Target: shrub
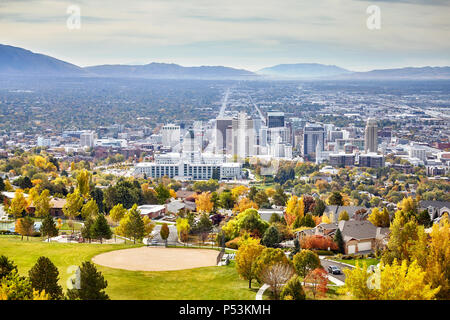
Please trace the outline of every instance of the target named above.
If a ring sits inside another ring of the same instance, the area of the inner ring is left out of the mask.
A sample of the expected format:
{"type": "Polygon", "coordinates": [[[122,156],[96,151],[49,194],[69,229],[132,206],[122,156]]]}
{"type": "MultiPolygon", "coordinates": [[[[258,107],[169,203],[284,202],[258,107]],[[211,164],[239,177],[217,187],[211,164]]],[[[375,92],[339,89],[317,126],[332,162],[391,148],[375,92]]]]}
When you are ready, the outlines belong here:
{"type": "Polygon", "coordinates": [[[281,299],[284,300],[305,300],[306,295],[301,284],[301,282],[298,276],[294,276],[285,284],[281,292],[281,299]]]}

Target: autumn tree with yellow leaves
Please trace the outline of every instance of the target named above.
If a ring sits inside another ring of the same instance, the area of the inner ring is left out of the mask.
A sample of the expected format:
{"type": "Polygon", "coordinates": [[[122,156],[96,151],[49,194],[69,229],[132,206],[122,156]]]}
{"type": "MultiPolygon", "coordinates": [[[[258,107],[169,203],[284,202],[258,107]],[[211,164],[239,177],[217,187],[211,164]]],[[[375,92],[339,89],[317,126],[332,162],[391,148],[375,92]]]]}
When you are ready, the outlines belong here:
{"type": "Polygon", "coordinates": [[[198,195],[197,195],[195,200],[196,206],[197,211],[201,213],[208,213],[212,212],[214,205],[214,204],[211,199],[212,199],[212,193],[208,192],[204,192],[198,195]]]}

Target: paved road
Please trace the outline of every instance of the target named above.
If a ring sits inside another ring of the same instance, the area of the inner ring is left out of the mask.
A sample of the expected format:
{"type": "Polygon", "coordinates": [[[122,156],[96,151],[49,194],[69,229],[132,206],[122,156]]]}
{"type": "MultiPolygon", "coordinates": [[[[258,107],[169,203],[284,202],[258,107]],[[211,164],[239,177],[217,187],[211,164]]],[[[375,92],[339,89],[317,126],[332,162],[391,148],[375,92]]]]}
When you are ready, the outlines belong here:
{"type": "MultiPolygon", "coordinates": [[[[168,243],[169,242],[177,242],[178,238],[176,226],[174,225],[168,225],[170,233],[169,231],[168,243]]],[[[158,241],[159,242],[164,243],[160,235],[161,225],[157,224],[159,225],[156,225],[152,233],[154,235],[153,239],[158,241]]]]}
{"type": "MultiPolygon", "coordinates": [[[[341,269],[342,273],[345,269],[351,268],[349,266],[341,264],[341,263],[328,260],[324,259],[321,259],[321,263],[325,270],[327,270],[327,267],[331,265],[337,266],[337,267],[341,269]]],[[[345,276],[343,273],[339,275],[330,275],[344,282],[345,282],[345,276]]]]}

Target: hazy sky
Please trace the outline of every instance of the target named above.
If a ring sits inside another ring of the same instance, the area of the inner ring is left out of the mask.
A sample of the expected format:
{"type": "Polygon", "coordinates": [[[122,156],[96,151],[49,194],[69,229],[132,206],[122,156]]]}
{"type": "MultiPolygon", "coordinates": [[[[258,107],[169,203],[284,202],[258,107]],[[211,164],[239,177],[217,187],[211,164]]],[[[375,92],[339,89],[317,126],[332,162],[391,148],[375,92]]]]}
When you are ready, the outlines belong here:
{"type": "Polygon", "coordinates": [[[411,66],[435,66],[450,65],[450,0],[222,0],[72,0],[0,0],[0,43],[22,47],[32,51],[47,54],[81,66],[116,63],[129,64],[142,64],[152,62],[172,62],[187,66],[198,65],[221,65],[243,68],[254,71],[263,67],[283,63],[313,62],[336,65],[354,70],[411,66]],[[369,30],[365,24],[369,15],[365,12],[369,5],[378,5],[381,13],[381,30],[369,30]],[[71,5],[78,5],[81,11],[81,29],[70,30],[66,23],[69,16],[66,9],[71,5]]]}

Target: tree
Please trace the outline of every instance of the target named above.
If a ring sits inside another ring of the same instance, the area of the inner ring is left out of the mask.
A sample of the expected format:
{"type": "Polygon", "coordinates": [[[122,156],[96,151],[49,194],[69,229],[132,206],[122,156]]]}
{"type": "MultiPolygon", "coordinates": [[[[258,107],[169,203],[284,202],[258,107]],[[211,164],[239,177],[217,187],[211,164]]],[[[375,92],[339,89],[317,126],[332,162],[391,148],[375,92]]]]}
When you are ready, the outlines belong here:
{"type": "Polygon", "coordinates": [[[90,190],[91,174],[88,170],[84,169],[83,169],[76,175],[77,185],[77,189],[82,197],[86,198],[89,196],[90,190]]]}
{"type": "Polygon", "coordinates": [[[267,268],[272,265],[279,263],[284,264],[291,265],[291,261],[289,260],[281,249],[277,248],[278,249],[272,248],[264,248],[263,250],[255,261],[255,277],[260,284],[264,283],[262,276],[262,272],[267,268]]]}
{"type": "Polygon", "coordinates": [[[374,208],[368,217],[368,220],[374,225],[378,227],[389,227],[390,223],[390,216],[388,211],[385,207],[381,212],[378,208],[374,208]]]}
{"type": "Polygon", "coordinates": [[[284,192],[283,188],[281,186],[277,186],[275,189],[275,193],[272,198],[273,201],[275,205],[279,206],[283,206],[285,205],[287,200],[287,196],[284,192]]]}
{"type": "Polygon", "coordinates": [[[286,206],[285,217],[286,222],[288,226],[292,226],[295,221],[295,220],[303,218],[305,212],[304,211],[305,207],[304,206],[303,197],[299,198],[294,195],[289,198],[289,199],[286,206]]]}
{"type": "Polygon", "coordinates": [[[15,271],[6,276],[0,279],[0,300],[49,300],[49,296],[44,292],[39,293],[39,292],[33,289],[30,280],[26,278],[21,276],[15,271]]]}
{"type": "Polygon", "coordinates": [[[305,283],[306,281],[309,285],[309,289],[313,294],[313,298],[315,299],[317,294],[324,295],[326,294],[327,290],[327,281],[328,283],[327,272],[321,267],[319,267],[309,272],[305,279],[305,283]]]}
{"type": "Polygon", "coordinates": [[[251,283],[255,276],[255,271],[256,267],[255,262],[265,247],[257,243],[247,243],[240,245],[235,257],[236,261],[236,269],[239,275],[244,279],[249,281],[249,289],[251,289],[251,283]]]}
{"type": "Polygon", "coordinates": [[[120,204],[115,205],[110,211],[109,215],[112,220],[116,223],[120,222],[120,221],[125,215],[127,211],[123,206],[123,205],[119,203],[120,204]]]}
{"type": "Polygon", "coordinates": [[[435,223],[430,234],[431,238],[427,253],[427,264],[424,270],[426,270],[426,281],[431,284],[432,288],[436,288],[440,287],[440,290],[437,295],[437,298],[446,300],[450,299],[450,226],[448,216],[441,217],[440,223],[435,223]]]}
{"type": "Polygon", "coordinates": [[[425,209],[423,210],[417,214],[417,222],[427,228],[432,226],[433,223],[432,222],[429,214],[427,209],[425,209]]]}
{"type": "Polygon", "coordinates": [[[58,283],[59,277],[59,273],[57,267],[53,264],[49,258],[42,256],[38,258],[36,263],[29,271],[29,277],[31,282],[32,288],[40,292],[44,292],[49,295],[50,299],[55,300],[60,300],[63,296],[63,292],[62,288],[58,283]]]}
{"type": "Polygon", "coordinates": [[[27,236],[27,241],[29,236],[31,236],[34,231],[34,222],[29,216],[25,216],[27,217],[17,219],[15,223],[15,231],[18,233],[22,236],[22,241],[24,236],[27,236]]]}
{"type": "Polygon", "coordinates": [[[73,299],[90,300],[109,300],[109,297],[104,290],[108,284],[101,273],[96,268],[94,264],[88,261],[82,263],[80,270],[80,289],[69,289],[67,292],[68,299],[75,300],[73,299]]]}
{"type": "Polygon", "coordinates": [[[155,226],[155,224],[148,216],[144,216],[142,219],[144,226],[144,237],[150,237],[151,234],[155,226]]]}
{"type": "Polygon", "coordinates": [[[167,247],[167,240],[169,236],[170,232],[170,230],[167,224],[168,223],[163,223],[160,230],[160,234],[161,238],[165,241],[167,247]]]}
{"type": "Polygon", "coordinates": [[[238,199],[242,196],[243,196],[248,193],[249,189],[245,186],[244,185],[240,185],[238,186],[237,186],[231,190],[231,195],[232,193],[233,198],[238,199]]]}
{"type": "MultiPolygon", "coordinates": [[[[404,259],[408,262],[412,262],[413,258],[419,255],[418,249],[418,245],[424,247],[419,241],[426,242],[426,235],[424,231],[424,227],[417,224],[414,217],[402,211],[398,210],[395,215],[390,227],[389,241],[388,242],[382,257],[382,261],[386,264],[391,264],[396,259],[401,263],[404,259]],[[411,219],[408,218],[409,215],[411,219]]],[[[421,253],[426,256],[426,251],[421,253]]]]}
{"type": "Polygon", "coordinates": [[[2,177],[0,177],[0,192],[3,191],[5,191],[6,186],[5,185],[4,181],[2,177]]]}
{"type": "Polygon", "coordinates": [[[88,239],[90,243],[93,236],[92,227],[94,223],[94,222],[92,218],[88,218],[90,219],[85,220],[83,227],[81,229],[81,237],[82,235],[83,239],[88,239]]]}
{"type": "Polygon", "coordinates": [[[164,186],[163,184],[159,184],[155,189],[155,190],[157,194],[158,203],[161,204],[165,204],[167,199],[168,200],[171,197],[169,189],[164,186]]]}
{"type": "Polygon", "coordinates": [[[33,200],[35,208],[35,212],[34,213],[36,217],[43,217],[48,215],[50,211],[51,205],[50,192],[48,189],[44,189],[41,194],[33,200]]]}
{"type": "Polygon", "coordinates": [[[380,288],[376,299],[385,300],[429,300],[434,298],[441,288],[432,289],[430,285],[426,283],[425,279],[426,273],[417,263],[415,260],[410,264],[408,265],[407,261],[403,261],[400,265],[395,259],[392,265],[382,265],[380,275],[380,288]]]}
{"type": "Polygon", "coordinates": [[[295,272],[291,264],[277,262],[277,263],[269,265],[263,268],[261,274],[261,278],[264,283],[268,284],[275,300],[278,300],[282,289],[282,285],[286,283],[290,279],[294,276],[295,272]]]}
{"type": "Polygon", "coordinates": [[[129,222],[126,226],[126,233],[127,235],[132,237],[134,243],[138,240],[142,240],[145,234],[145,226],[139,211],[136,204],[134,204],[127,214],[129,217],[129,222]]]}
{"type": "Polygon", "coordinates": [[[56,226],[55,222],[50,214],[47,214],[43,220],[42,223],[40,230],[42,236],[47,236],[48,241],[51,238],[49,237],[54,237],[58,235],[60,233],[59,232],[56,226]]]}
{"type": "Polygon", "coordinates": [[[212,195],[210,192],[203,192],[197,196],[195,202],[197,211],[203,213],[210,213],[213,209],[214,203],[211,201],[212,195]]]}
{"type": "Polygon", "coordinates": [[[288,298],[288,297],[292,300],[305,300],[306,296],[298,276],[294,276],[284,285],[280,295],[282,300],[284,300],[288,298]]]}
{"type": "Polygon", "coordinates": [[[337,228],[333,240],[336,244],[340,253],[345,253],[345,243],[343,239],[342,234],[339,228],[337,228]]]}
{"type": "Polygon", "coordinates": [[[270,202],[268,197],[264,190],[260,190],[254,197],[254,202],[259,206],[257,207],[266,208],[270,208],[270,202]]]}
{"type": "Polygon", "coordinates": [[[9,275],[14,271],[15,272],[17,272],[17,267],[14,263],[13,261],[9,260],[6,256],[2,255],[0,255],[0,280],[5,277],[9,275]]]}
{"type": "Polygon", "coordinates": [[[29,189],[33,187],[33,185],[29,177],[25,176],[26,177],[20,177],[14,181],[15,186],[16,185],[21,189],[29,189]]]}
{"type": "Polygon", "coordinates": [[[279,243],[281,240],[281,236],[277,228],[273,225],[271,225],[264,233],[262,240],[262,244],[266,246],[267,247],[276,247],[279,243]]]}
{"type": "Polygon", "coordinates": [[[212,223],[209,217],[206,213],[203,213],[200,218],[198,222],[195,225],[192,231],[200,234],[203,242],[207,239],[208,234],[212,231],[212,223]]]}
{"type": "Polygon", "coordinates": [[[105,212],[104,211],[104,206],[103,201],[104,197],[103,192],[100,188],[94,188],[91,192],[90,194],[92,199],[94,199],[98,207],[98,211],[101,213],[105,212]]]}
{"type": "Polygon", "coordinates": [[[64,215],[70,219],[75,219],[80,213],[80,211],[83,205],[83,198],[82,198],[77,190],[74,190],[76,191],[72,193],[67,195],[66,199],[66,203],[63,207],[63,211],[64,215]]]}
{"type": "Polygon", "coordinates": [[[317,268],[321,267],[321,263],[319,258],[317,254],[310,250],[302,250],[294,256],[293,261],[294,267],[298,275],[304,278],[306,277],[308,273],[317,268]]]}
{"type": "Polygon", "coordinates": [[[253,201],[254,201],[254,196],[258,193],[258,189],[254,186],[250,187],[248,194],[248,198],[253,201]]]}
{"type": "Polygon", "coordinates": [[[250,208],[257,209],[259,208],[257,204],[246,197],[244,197],[240,199],[240,201],[235,206],[233,209],[234,212],[242,212],[250,208]]]}
{"type": "Polygon", "coordinates": [[[226,209],[233,209],[233,208],[235,204],[235,200],[232,195],[230,190],[224,190],[219,196],[219,202],[222,207],[226,209]]]}
{"type": "Polygon", "coordinates": [[[337,191],[334,191],[330,196],[328,199],[329,206],[330,205],[344,206],[344,202],[343,197],[341,193],[337,191]]]}
{"type": "Polygon", "coordinates": [[[343,221],[341,220],[348,221],[350,219],[349,216],[348,212],[345,210],[341,211],[339,214],[338,221],[343,221]]]}
{"type": "Polygon", "coordinates": [[[406,260],[400,263],[395,259],[391,265],[381,263],[379,268],[376,269],[374,273],[367,272],[367,267],[365,263],[361,267],[358,262],[355,269],[345,269],[344,272],[346,276],[345,285],[340,289],[341,293],[352,295],[356,299],[370,300],[374,299],[381,300],[427,300],[434,299],[440,288],[433,288],[426,281],[426,274],[414,259],[409,265],[406,260]]]}
{"type": "Polygon", "coordinates": [[[322,215],[326,208],[325,202],[319,199],[317,199],[313,210],[313,215],[318,216],[322,216],[322,215]]]}
{"type": "Polygon", "coordinates": [[[96,219],[96,218],[99,214],[99,210],[96,202],[94,199],[90,199],[86,204],[84,204],[81,210],[81,215],[84,220],[92,219],[96,219]]]}
{"type": "Polygon", "coordinates": [[[242,212],[236,217],[237,223],[238,232],[240,233],[245,230],[245,231],[256,234],[260,237],[264,234],[269,225],[266,221],[262,219],[257,210],[250,208],[242,212]]]}
{"type": "Polygon", "coordinates": [[[11,203],[9,209],[10,214],[15,215],[13,216],[17,218],[22,216],[28,206],[28,202],[27,201],[23,194],[23,191],[20,189],[16,189],[14,197],[11,201],[11,203]]]}
{"type": "Polygon", "coordinates": [[[102,244],[102,239],[111,239],[112,236],[112,232],[110,228],[104,215],[102,214],[97,214],[97,215],[91,228],[92,232],[92,237],[98,239],[102,244]]]}
{"type": "Polygon", "coordinates": [[[177,218],[176,222],[176,226],[178,234],[178,236],[181,241],[185,241],[187,240],[187,236],[191,227],[190,228],[189,220],[186,218],[177,218]]]}
{"type": "Polygon", "coordinates": [[[273,213],[270,218],[269,221],[270,224],[278,222],[283,222],[284,220],[279,214],[275,213],[273,213]]]}

